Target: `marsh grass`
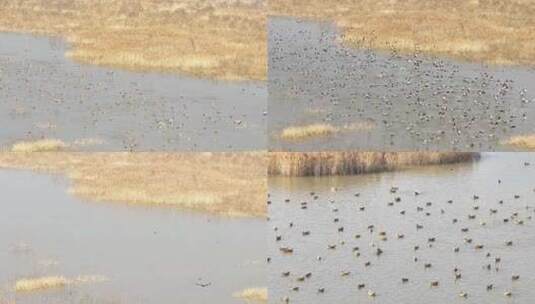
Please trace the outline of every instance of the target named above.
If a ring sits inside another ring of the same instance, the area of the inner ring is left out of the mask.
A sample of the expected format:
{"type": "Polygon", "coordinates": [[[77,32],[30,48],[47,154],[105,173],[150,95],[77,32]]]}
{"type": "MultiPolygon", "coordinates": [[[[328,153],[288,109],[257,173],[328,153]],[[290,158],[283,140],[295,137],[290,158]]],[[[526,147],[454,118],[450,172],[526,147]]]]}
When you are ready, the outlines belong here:
{"type": "Polygon", "coordinates": [[[327,137],[337,133],[344,132],[368,131],[374,128],[376,126],[371,122],[353,122],[345,125],[341,127],[337,127],[330,124],[324,123],[319,123],[300,126],[293,126],[285,128],[281,131],[280,138],[286,141],[302,141],[314,138],[323,137],[327,137]]]}
{"type": "Polygon", "coordinates": [[[74,60],[84,63],[142,71],[170,72],[224,80],[264,80],[266,76],[266,8],[263,2],[251,0],[234,1],[230,0],[219,1],[209,0],[158,1],[146,0],[117,0],[101,1],[79,0],[66,1],[60,0],[31,0],[25,1],[8,0],[0,2],[0,31],[24,32],[51,35],[64,37],[72,46],[66,55],[74,60]]]}
{"type": "Polygon", "coordinates": [[[270,15],[286,15],[330,21],[335,21],[343,30],[342,41],[350,47],[368,48],[405,53],[417,53],[421,52],[471,61],[508,65],[535,65],[535,1],[527,0],[496,1],[490,0],[452,0],[448,1],[438,0],[421,1],[417,0],[400,1],[396,0],[364,0],[360,1],[346,0],[269,0],[270,15]]]}
{"type": "Polygon", "coordinates": [[[57,288],[61,288],[65,287],[68,283],[68,281],[65,277],[61,276],[47,276],[49,277],[44,277],[29,279],[22,279],[18,280],[15,284],[15,291],[20,292],[28,292],[32,291],[48,289],[57,288]]]}
{"type": "Polygon", "coordinates": [[[103,153],[61,152],[42,152],[38,153],[2,152],[0,156],[0,168],[13,168],[28,169],[45,172],[65,174],[72,180],[70,192],[74,195],[83,199],[105,202],[121,202],[133,204],[145,204],[151,206],[163,206],[230,216],[266,216],[265,199],[267,178],[266,174],[267,162],[266,152],[218,153],[167,153],[147,152],[131,153],[125,152],[103,153]]]}
{"type": "Polygon", "coordinates": [[[443,164],[472,161],[478,158],[480,154],[474,153],[452,152],[351,152],[272,152],[269,156],[269,162],[268,173],[272,176],[315,176],[338,175],[351,175],[396,170],[414,166],[443,164]]]}
{"type": "Polygon", "coordinates": [[[237,292],[233,294],[234,297],[243,299],[249,303],[267,303],[268,299],[268,292],[267,288],[248,288],[238,292],[237,292]]]}
{"type": "Polygon", "coordinates": [[[107,278],[103,276],[92,275],[88,276],[79,276],[73,279],[69,279],[63,276],[50,276],[34,278],[26,278],[20,279],[15,282],[15,292],[32,292],[42,290],[62,288],[66,287],[68,285],[87,283],[94,283],[107,281],[107,278]]]}
{"type": "Polygon", "coordinates": [[[502,143],[503,144],[519,148],[532,150],[530,149],[535,149],[535,135],[520,135],[518,136],[514,136],[502,143]]]}
{"type": "Polygon", "coordinates": [[[298,126],[288,127],[282,130],[280,137],[284,140],[289,141],[300,141],[316,137],[323,137],[331,135],[338,132],[338,128],[335,127],[329,124],[318,123],[302,126],[298,126]]]}
{"type": "Polygon", "coordinates": [[[44,139],[40,140],[23,142],[19,142],[14,144],[11,149],[12,152],[25,152],[23,153],[41,152],[62,151],[68,149],[69,145],[60,140],[56,139],[44,139]]]}

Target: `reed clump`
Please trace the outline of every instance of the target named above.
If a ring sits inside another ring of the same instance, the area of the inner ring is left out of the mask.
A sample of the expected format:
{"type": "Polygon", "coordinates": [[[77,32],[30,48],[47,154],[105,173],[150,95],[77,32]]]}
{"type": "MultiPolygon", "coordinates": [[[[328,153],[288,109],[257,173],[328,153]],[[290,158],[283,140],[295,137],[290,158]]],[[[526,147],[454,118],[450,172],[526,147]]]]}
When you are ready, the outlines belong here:
{"type": "Polygon", "coordinates": [[[15,282],[15,292],[30,292],[49,289],[63,288],[69,285],[87,283],[92,283],[103,282],[108,280],[106,277],[98,275],[91,275],[87,276],[79,276],[75,278],[70,279],[63,276],[51,276],[32,278],[26,278],[20,279],[15,282]]]}
{"type": "Polygon", "coordinates": [[[535,149],[535,135],[521,135],[517,136],[514,136],[505,141],[504,144],[519,148],[526,149],[535,149]]]}
{"type": "Polygon", "coordinates": [[[267,49],[266,44],[266,8],[263,1],[245,0],[224,0],[220,1],[208,0],[165,0],[161,1],[143,0],[110,0],[106,1],[74,0],[69,1],[57,0],[6,0],[0,2],[0,31],[21,32],[50,35],[63,37],[71,44],[71,48],[66,55],[78,62],[141,71],[171,72],[206,78],[226,80],[264,80],[266,76],[267,49]]]}
{"type": "Polygon", "coordinates": [[[42,152],[61,151],[67,149],[69,145],[60,140],[56,139],[43,139],[41,140],[29,141],[19,142],[14,144],[11,149],[12,152],[23,152],[27,153],[36,152],[42,152]]]}
{"type": "Polygon", "coordinates": [[[346,152],[272,152],[269,156],[269,162],[268,173],[272,176],[317,176],[340,175],[352,175],[395,170],[415,166],[444,164],[473,161],[479,157],[479,153],[459,152],[360,152],[348,151],[346,152]]]}
{"type": "Polygon", "coordinates": [[[322,123],[318,123],[309,125],[288,127],[282,130],[280,137],[284,140],[289,141],[300,141],[311,138],[318,137],[323,137],[331,135],[338,132],[338,128],[335,127],[329,124],[322,123]]]}
{"type": "Polygon", "coordinates": [[[335,22],[343,31],[342,41],[349,46],[360,48],[368,48],[405,53],[419,52],[471,61],[508,65],[535,65],[535,2],[530,0],[495,1],[491,0],[429,0],[425,1],[417,0],[400,1],[396,0],[364,0],[360,1],[348,0],[270,0],[269,5],[271,15],[287,15],[335,22]]]}
{"type": "Polygon", "coordinates": [[[327,137],[335,134],[341,132],[350,132],[369,131],[375,128],[375,124],[371,122],[365,121],[367,122],[355,122],[347,124],[341,127],[334,126],[330,124],[326,123],[318,123],[299,126],[292,126],[285,128],[281,131],[280,138],[286,141],[302,141],[320,137],[327,137]]]}
{"type": "Polygon", "coordinates": [[[61,288],[65,287],[68,283],[67,277],[59,276],[47,276],[49,277],[44,277],[28,279],[21,279],[16,281],[15,286],[15,291],[20,292],[26,292],[40,290],[56,288],[61,288]]]}
{"type": "Polygon", "coordinates": [[[267,303],[268,299],[268,293],[267,288],[248,288],[236,293],[233,296],[238,298],[242,298],[248,302],[261,303],[267,303]]]}

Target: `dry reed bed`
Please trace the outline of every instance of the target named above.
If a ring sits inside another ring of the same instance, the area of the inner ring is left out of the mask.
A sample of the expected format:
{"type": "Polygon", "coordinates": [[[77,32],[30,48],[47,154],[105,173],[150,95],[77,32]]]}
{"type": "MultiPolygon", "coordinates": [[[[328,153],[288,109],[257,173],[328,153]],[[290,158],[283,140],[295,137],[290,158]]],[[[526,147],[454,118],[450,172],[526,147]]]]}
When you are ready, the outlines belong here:
{"type": "Polygon", "coordinates": [[[12,152],[49,152],[66,150],[70,145],[63,142],[63,141],[55,139],[42,139],[40,140],[32,141],[28,141],[18,142],[13,145],[11,149],[12,152]]]}
{"type": "Polygon", "coordinates": [[[272,176],[315,176],[338,175],[352,175],[376,172],[389,171],[414,166],[433,165],[473,161],[479,158],[479,153],[459,152],[274,152],[269,154],[269,162],[268,173],[272,176]]]}
{"type": "Polygon", "coordinates": [[[249,302],[258,303],[267,303],[268,299],[268,292],[267,288],[248,288],[234,294],[233,296],[239,298],[243,299],[249,303],[249,302]]]}
{"type": "Polygon", "coordinates": [[[66,287],[68,285],[80,284],[85,283],[94,283],[103,282],[108,280],[106,277],[97,275],[91,275],[87,276],[79,276],[75,278],[70,279],[63,276],[52,276],[32,278],[25,278],[17,280],[15,284],[15,292],[32,292],[42,290],[62,288],[66,287]]]}
{"type": "Polygon", "coordinates": [[[266,216],[265,204],[267,187],[266,175],[267,159],[265,153],[259,152],[227,153],[130,153],[124,152],[102,153],[63,152],[0,152],[0,168],[11,168],[30,169],[45,172],[65,174],[72,180],[71,192],[78,197],[89,200],[167,206],[231,216],[266,216]]]}
{"type": "Polygon", "coordinates": [[[196,76],[227,80],[263,80],[266,76],[266,8],[263,2],[251,0],[164,0],[160,1],[146,0],[115,0],[101,1],[79,0],[6,0],[0,2],[0,31],[10,31],[63,36],[73,45],[67,55],[78,62],[144,71],[173,72],[196,76]]]}
{"type": "Polygon", "coordinates": [[[503,144],[519,148],[531,150],[535,149],[535,135],[518,135],[520,136],[515,136],[510,138],[506,141],[503,144]]]}
{"type": "Polygon", "coordinates": [[[355,123],[348,124],[341,127],[334,126],[330,124],[324,123],[320,123],[298,126],[292,126],[285,128],[281,131],[280,138],[286,141],[302,141],[314,138],[331,136],[335,134],[340,132],[363,131],[368,131],[374,128],[375,124],[368,122],[353,122],[355,123]]]}
{"type": "Polygon", "coordinates": [[[323,137],[331,135],[337,132],[339,129],[329,124],[319,123],[303,126],[298,126],[288,127],[282,130],[280,137],[284,140],[289,141],[301,141],[309,138],[318,137],[323,137]]]}
{"type": "Polygon", "coordinates": [[[277,15],[288,15],[329,21],[333,20],[344,30],[343,39],[348,46],[400,51],[404,53],[422,52],[472,61],[484,62],[492,64],[531,65],[535,63],[535,0],[512,0],[506,1],[484,0],[425,0],[363,0],[359,1],[349,0],[269,0],[270,14],[277,15]]]}

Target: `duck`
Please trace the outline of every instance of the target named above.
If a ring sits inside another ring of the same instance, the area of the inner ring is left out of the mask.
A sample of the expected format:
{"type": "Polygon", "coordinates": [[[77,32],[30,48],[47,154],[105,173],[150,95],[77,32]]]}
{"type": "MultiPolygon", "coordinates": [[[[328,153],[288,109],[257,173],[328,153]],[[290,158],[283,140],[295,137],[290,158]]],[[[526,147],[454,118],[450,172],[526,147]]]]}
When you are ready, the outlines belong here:
{"type": "Polygon", "coordinates": [[[294,252],[293,248],[289,247],[280,247],[280,251],[283,253],[288,254],[290,254],[294,252]]]}

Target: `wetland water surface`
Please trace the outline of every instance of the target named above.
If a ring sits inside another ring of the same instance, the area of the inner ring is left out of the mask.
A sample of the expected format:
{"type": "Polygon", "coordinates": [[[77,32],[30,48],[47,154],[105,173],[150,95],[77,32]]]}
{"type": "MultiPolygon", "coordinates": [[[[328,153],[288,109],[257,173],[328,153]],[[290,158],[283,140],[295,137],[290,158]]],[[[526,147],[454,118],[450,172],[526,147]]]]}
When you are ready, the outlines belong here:
{"type": "Polygon", "coordinates": [[[130,72],[78,64],[65,58],[67,47],[59,38],[37,37],[19,34],[0,33],[0,121],[4,122],[0,133],[0,146],[7,146],[15,141],[45,138],[56,138],[69,142],[90,138],[102,141],[99,145],[81,148],[101,151],[136,150],[159,150],[226,151],[265,149],[265,117],[267,94],[265,86],[258,82],[242,83],[217,82],[162,74],[130,72]]]}
{"type": "Polygon", "coordinates": [[[270,224],[273,228],[270,236],[269,254],[272,259],[269,269],[270,302],[278,303],[287,296],[292,303],[531,303],[535,295],[535,263],[535,227],[532,218],[535,214],[535,154],[523,153],[486,153],[478,163],[426,167],[394,172],[335,178],[271,178],[270,183],[270,224]],[[293,253],[281,252],[285,249],[292,249],[293,253]],[[368,291],[375,292],[375,297],[368,295],[368,291]],[[459,295],[466,292],[466,298],[459,295]]]}
{"type": "Polygon", "coordinates": [[[342,44],[340,31],[333,24],[297,20],[289,18],[273,17],[269,21],[268,109],[269,146],[271,150],[300,151],[351,149],[391,151],[410,150],[433,150],[492,151],[513,149],[499,143],[514,135],[535,133],[535,92],[531,89],[535,79],[535,70],[531,68],[520,68],[490,67],[479,64],[463,63],[420,55],[404,56],[369,50],[348,48],[342,44]],[[329,136],[292,141],[285,141],[279,136],[286,127],[310,125],[317,123],[331,124],[337,131],[329,136]],[[360,129],[362,125],[372,127],[360,129]]]}
{"type": "Polygon", "coordinates": [[[233,298],[232,293],[248,287],[266,286],[265,257],[265,220],[255,219],[228,219],[196,214],[190,214],[167,208],[156,208],[113,203],[82,202],[66,193],[64,180],[22,171],[12,171],[0,170],[0,190],[2,194],[0,218],[0,300],[26,303],[243,303],[238,299],[233,298]],[[68,278],[75,278],[80,275],[98,275],[107,277],[109,281],[70,285],[62,288],[30,292],[15,292],[13,288],[17,279],[47,276],[64,276],[68,278]],[[197,283],[210,285],[201,288],[197,283]]]}

